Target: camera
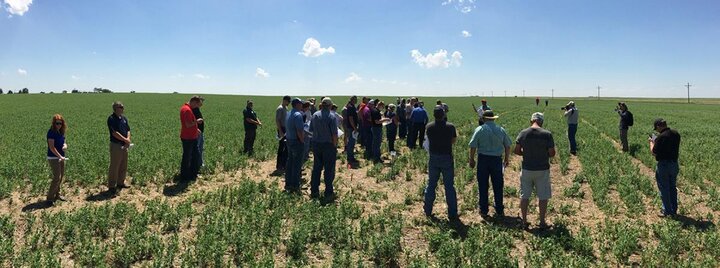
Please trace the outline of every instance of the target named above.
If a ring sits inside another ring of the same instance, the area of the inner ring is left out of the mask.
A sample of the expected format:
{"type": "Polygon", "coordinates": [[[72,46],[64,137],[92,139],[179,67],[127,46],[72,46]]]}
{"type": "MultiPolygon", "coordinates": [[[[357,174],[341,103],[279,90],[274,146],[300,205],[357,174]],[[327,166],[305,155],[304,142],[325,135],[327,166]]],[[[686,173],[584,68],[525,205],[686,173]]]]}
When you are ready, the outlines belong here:
{"type": "Polygon", "coordinates": [[[570,109],[570,106],[567,105],[560,108],[562,110],[566,110],[570,109]]]}

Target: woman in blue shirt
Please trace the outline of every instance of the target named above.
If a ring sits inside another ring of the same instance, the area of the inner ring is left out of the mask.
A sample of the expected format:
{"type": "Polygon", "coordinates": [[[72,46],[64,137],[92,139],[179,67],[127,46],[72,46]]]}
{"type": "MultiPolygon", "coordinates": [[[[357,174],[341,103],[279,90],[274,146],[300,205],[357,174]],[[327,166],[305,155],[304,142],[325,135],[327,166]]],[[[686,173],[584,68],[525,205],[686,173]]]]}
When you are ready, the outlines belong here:
{"type": "Polygon", "coordinates": [[[64,178],[65,168],[65,152],[67,148],[67,144],[65,142],[65,135],[67,128],[64,118],[59,114],[54,114],[52,121],[51,126],[47,133],[47,143],[48,147],[47,154],[47,158],[52,174],[52,180],[50,188],[47,195],[46,201],[52,206],[56,200],[66,201],[59,193],[60,191],[60,184],[64,178]]]}

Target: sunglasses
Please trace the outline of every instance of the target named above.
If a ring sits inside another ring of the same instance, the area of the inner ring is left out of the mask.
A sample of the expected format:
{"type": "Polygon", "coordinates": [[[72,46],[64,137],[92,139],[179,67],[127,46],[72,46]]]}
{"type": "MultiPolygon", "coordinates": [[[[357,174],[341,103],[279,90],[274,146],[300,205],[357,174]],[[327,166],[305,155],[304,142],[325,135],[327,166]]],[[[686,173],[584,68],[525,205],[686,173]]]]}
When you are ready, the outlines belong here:
{"type": "Polygon", "coordinates": [[[63,122],[59,121],[54,123],[56,124],[54,125],[63,125],[63,122]]]}

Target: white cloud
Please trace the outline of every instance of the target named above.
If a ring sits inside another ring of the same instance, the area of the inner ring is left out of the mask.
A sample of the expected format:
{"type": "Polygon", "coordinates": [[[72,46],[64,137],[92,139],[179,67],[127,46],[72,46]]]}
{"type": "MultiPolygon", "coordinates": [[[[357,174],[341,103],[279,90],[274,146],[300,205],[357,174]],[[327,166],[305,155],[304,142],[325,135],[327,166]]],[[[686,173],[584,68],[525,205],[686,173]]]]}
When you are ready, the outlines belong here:
{"type": "Polygon", "coordinates": [[[461,64],[462,55],[459,51],[455,51],[451,54],[451,58],[448,58],[448,53],[445,49],[441,49],[434,53],[429,53],[426,55],[424,55],[416,49],[415,49],[410,52],[413,59],[415,63],[422,67],[429,69],[438,68],[447,68],[452,65],[456,66],[460,66],[461,64]]]}
{"type": "Polygon", "coordinates": [[[266,71],[263,69],[259,67],[257,67],[256,70],[255,77],[263,78],[267,78],[270,77],[270,74],[266,71]]]}
{"type": "Polygon", "coordinates": [[[472,36],[472,34],[466,30],[463,30],[461,33],[463,37],[467,38],[472,36]]]}
{"type": "Polygon", "coordinates": [[[27,70],[20,68],[17,71],[18,75],[25,76],[27,75],[27,70]]]}
{"type": "Polygon", "coordinates": [[[18,15],[22,16],[29,10],[29,6],[32,4],[33,0],[4,0],[4,6],[5,10],[11,14],[9,17],[13,15],[18,15]]]}
{"type": "Polygon", "coordinates": [[[199,73],[192,75],[196,78],[205,80],[210,79],[210,76],[199,73]]]}
{"type": "Polygon", "coordinates": [[[326,54],[334,54],[336,50],[332,47],[323,48],[318,40],[315,39],[311,37],[306,40],[302,50],[302,51],[298,53],[305,56],[306,57],[317,57],[326,54]]]}
{"type": "Polygon", "coordinates": [[[474,9],[476,8],[475,3],[476,0],[445,0],[440,4],[444,6],[448,5],[452,5],[456,8],[455,9],[465,14],[469,13],[474,9]]]}
{"type": "Polygon", "coordinates": [[[455,66],[459,67],[462,63],[461,61],[463,57],[462,56],[461,52],[457,51],[454,51],[451,56],[451,64],[455,65],[455,66]]]}
{"type": "Polygon", "coordinates": [[[345,83],[358,82],[362,81],[364,79],[357,74],[353,72],[351,72],[348,77],[344,80],[345,83]]]}
{"type": "Polygon", "coordinates": [[[75,76],[77,75],[73,75],[72,74],[71,79],[76,81],[81,79],[79,78],[81,77],[75,76]]]}

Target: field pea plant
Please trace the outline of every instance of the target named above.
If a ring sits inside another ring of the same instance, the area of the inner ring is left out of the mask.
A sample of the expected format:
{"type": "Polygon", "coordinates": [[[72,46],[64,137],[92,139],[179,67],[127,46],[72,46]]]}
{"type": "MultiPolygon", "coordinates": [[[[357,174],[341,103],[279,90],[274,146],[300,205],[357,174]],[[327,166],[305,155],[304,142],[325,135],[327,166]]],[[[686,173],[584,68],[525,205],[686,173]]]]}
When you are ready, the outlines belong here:
{"type": "MultiPolygon", "coordinates": [[[[309,199],[307,186],[312,159],[305,165],[303,196],[282,193],[283,177],[274,175],[276,140],[273,114],[282,97],[208,96],[202,109],[206,123],[204,176],[182,190],[172,180],[180,165],[179,108],[191,96],[174,94],[49,94],[45,95],[0,95],[0,117],[3,121],[0,143],[0,267],[230,267],[318,266],[323,267],[586,267],[590,266],[715,267],[720,266],[720,234],[716,226],[720,212],[717,145],[711,127],[720,108],[712,100],[688,105],[672,100],[626,100],[635,117],[635,125],[630,131],[630,153],[619,152],[616,114],[612,112],[618,100],[574,99],[581,112],[578,134],[578,156],[569,154],[565,123],[560,108],[570,99],[550,99],[550,106],[536,106],[533,98],[486,98],[513,141],[521,130],[529,126],[530,115],[535,111],[545,112],[545,128],[553,132],[558,153],[551,161],[552,193],[548,214],[549,229],[538,229],[536,201],[530,202],[530,230],[519,228],[519,180],[522,158],[514,155],[505,171],[505,217],[482,219],[477,210],[478,191],[475,170],[468,166],[468,143],[478,121],[470,103],[479,104],[481,97],[423,97],[428,104],[440,99],[450,105],[449,121],[456,125],[459,137],[453,146],[460,224],[448,223],[443,185],[438,186],[433,218],[423,216],[423,194],[427,180],[427,151],[407,149],[405,140],[397,140],[398,156],[392,159],[384,142],[382,165],[361,160],[360,167],[350,169],[339,146],[335,186],[338,197],[334,200],[309,199]],[[653,176],[654,160],[647,149],[647,137],[654,117],[662,117],[683,135],[679,184],[680,216],[674,219],[657,217],[661,205],[653,176]],[[95,198],[104,187],[108,162],[108,131],[105,123],[114,100],[124,101],[135,147],[130,152],[129,173],[131,188],[112,199],[95,198]],[[49,186],[45,134],[54,113],[63,114],[68,122],[66,179],[61,191],[68,200],[49,208],[34,209],[49,186]],[[247,99],[252,99],[261,121],[253,157],[242,154],[242,110],[247,99]]],[[[348,97],[332,97],[341,108],[348,97]]],[[[394,102],[395,97],[380,97],[386,102],[394,102]]]]}

